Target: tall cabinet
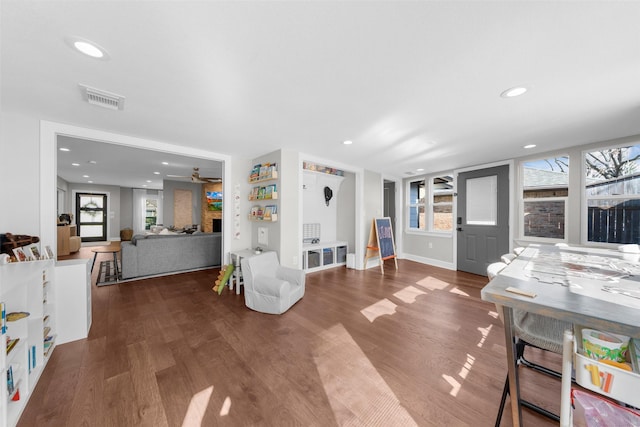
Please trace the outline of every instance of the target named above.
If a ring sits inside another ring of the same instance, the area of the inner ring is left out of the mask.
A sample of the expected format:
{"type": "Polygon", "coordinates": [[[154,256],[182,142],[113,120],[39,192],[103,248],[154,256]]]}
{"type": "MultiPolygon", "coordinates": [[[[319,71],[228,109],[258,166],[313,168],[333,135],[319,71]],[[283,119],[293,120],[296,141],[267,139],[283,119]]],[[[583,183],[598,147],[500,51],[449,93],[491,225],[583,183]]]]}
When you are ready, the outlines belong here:
{"type": "Polygon", "coordinates": [[[55,269],[54,260],[38,260],[40,261],[19,262],[0,265],[0,301],[3,307],[0,352],[0,366],[6,386],[1,388],[0,397],[0,426],[15,426],[47,363],[54,345],[56,334],[56,325],[55,288],[54,283],[55,269]]]}

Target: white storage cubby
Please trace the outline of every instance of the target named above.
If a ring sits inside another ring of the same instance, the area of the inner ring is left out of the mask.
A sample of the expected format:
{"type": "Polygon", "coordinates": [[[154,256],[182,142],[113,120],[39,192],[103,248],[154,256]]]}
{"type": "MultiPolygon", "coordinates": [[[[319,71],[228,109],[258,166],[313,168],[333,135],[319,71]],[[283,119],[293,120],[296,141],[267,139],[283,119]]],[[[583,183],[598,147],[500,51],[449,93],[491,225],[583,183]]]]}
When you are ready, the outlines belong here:
{"type": "Polygon", "coordinates": [[[348,246],[347,242],[341,241],[328,242],[313,244],[307,244],[303,245],[302,259],[303,261],[303,269],[310,272],[346,265],[348,246]]]}
{"type": "Polygon", "coordinates": [[[0,426],[15,426],[48,361],[55,344],[56,321],[55,290],[55,269],[53,260],[41,260],[39,261],[18,262],[0,265],[0,300],[4,305],[5,316],[11,313],[26,312],[28,316],[15,321],[5,321],[6,329],[2,331],[0,354],[0,365],[5,384],[0,393],[0,426]],[[7,354],[7,346],[14,338],[19,340],[7,354]],[[10,390],[9,379],[11,375],[14,390],[10,390]]]}

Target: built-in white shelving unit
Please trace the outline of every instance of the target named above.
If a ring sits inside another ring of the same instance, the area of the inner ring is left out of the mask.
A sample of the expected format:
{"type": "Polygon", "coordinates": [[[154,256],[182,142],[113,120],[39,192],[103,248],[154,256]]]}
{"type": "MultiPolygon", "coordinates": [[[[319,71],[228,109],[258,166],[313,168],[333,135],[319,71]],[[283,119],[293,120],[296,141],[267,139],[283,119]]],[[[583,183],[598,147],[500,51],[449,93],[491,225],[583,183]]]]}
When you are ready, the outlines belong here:
{"type": "Polygon", "coordinates": [[[15,426],[19,419],[52,353],[56,341],[55,268],[54,260],[41,260],[39,261],[18,262],[0,265],[0,300],[3,304],[5,313],[0,348],[0,366],[5,383],[0,394],[0,426],[15,426]],[[12,313],[22,313],[23,317],[13,321],[7,321],[12,313]]]}

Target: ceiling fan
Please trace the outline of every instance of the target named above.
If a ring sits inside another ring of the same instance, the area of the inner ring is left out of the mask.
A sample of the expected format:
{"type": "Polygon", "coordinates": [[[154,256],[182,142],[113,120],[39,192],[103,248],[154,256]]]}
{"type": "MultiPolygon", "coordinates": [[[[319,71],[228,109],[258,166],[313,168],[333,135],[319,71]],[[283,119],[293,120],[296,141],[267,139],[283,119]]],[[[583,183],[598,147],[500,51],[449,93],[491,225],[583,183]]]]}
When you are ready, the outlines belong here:
{"type": "Polygon", "coordinates": [[[215,183],[223,181],[221,178],[205,177],[201,177],[199,173],[199,168],[194,166],[192,175],[188,176],[171,175],[170,173],[167,177],[176,178],[190,178],[192,183],[215,183]]]}

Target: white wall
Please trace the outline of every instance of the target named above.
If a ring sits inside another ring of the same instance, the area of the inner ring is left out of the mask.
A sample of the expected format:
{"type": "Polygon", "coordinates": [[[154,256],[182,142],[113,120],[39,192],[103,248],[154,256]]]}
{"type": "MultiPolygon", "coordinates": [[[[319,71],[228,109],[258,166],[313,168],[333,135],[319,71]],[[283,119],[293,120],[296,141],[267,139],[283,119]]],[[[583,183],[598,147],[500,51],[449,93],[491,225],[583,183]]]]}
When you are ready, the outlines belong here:
{"type": "Polygon", "coordinates": [[[305,170],[303,172],[303,224],[320,224],[320,241],[325,242],[343,240],[337,236],[337,219],[339,210],[343,208],[340,204],[340,199],[341,185],[344,180],[342,176],[333,175],[305,170]],[[325,200],[324,187],[328,187],[333,191],[333,196],[328,205],[325,200]]]}
{"type": "Polygon", "coordinates": [[[354,173],[349,172],[345,172],[343,181],[340,186],[340,190],[337,196],[337,201],[339,208],[337,215],[336,238],[340,241],[347,241],[350,253],[354,253],[356,245],[356,177],[354,173]]]}
{"type": "MultiPolygon", "coordinates": [[[[363,176],[363,189],[364,199],[362,215],[363,221],[362,220],[361,240],[358,242],[361,248],[366,248],[368,242],[371,234],[371,226],[373,219],[382,217],[383,211],[383,180],[381,174],[371,171],[365,170],[363,176]]],[[[372,258],[362,267],[370,268],[379,265],[378,258],[372,258]]],[[[361,262],[357,258],[355,262],[361,262]]],[[[365,253],[363,249],[363,255],[363,257],[365,253]]]]}
{"type": "Polygon", "coordinates": [[[224,196],[226,201],[223,209],[224,221],[229,221],[230,228],[229,229],[232,236],[230,251],[236,251],[246,249],[252,247],[252,223],[248,220],[248,216],[252,203],[247,199],[252,185],[248,183],[248,178],[253,164],[251,159],[242,157],[234,157],[231,161],[231,184],[229,187],[230,194],[224,196]]]}
{"type": "Polygon", "coordinates": [[[280,261],[282,265],[293,268],[301,268],[302,234],[302,226],[300,190],[302,186],[302,166],[299,153],[287,150],[281,150],[281,167],[280,178],[281,190],[279,190],[279,216],[278,218],[280,230],[280,261]]]}
{"type": "MultiPolygon", "coordinates": [[[[0,118],[0,221],[0,233],[25,234],[29,235],[40,236],[40,197],[39,190],[40,178],[39,155],[39,121],[33,118],[14,114],[1,113],[0,118]]],[[[51,224],[55,228],[56,218],[55,211],[51,218],[51,224]]],[[[55,248],[55,240],[44,243],[55,248]]],[[[54,193],[57,184],[55,180],[51,183],[54,193]]]]}

